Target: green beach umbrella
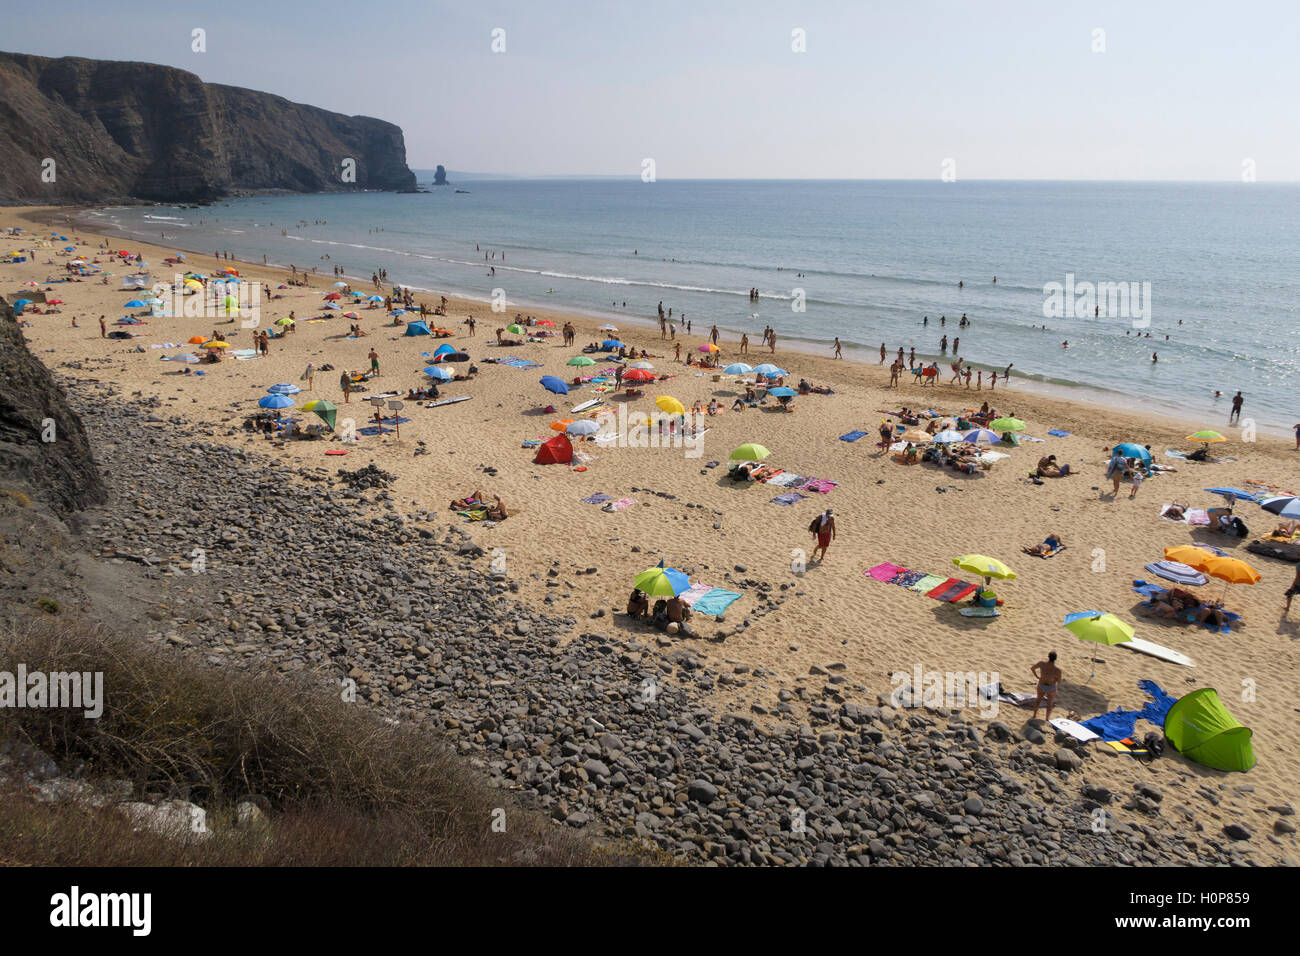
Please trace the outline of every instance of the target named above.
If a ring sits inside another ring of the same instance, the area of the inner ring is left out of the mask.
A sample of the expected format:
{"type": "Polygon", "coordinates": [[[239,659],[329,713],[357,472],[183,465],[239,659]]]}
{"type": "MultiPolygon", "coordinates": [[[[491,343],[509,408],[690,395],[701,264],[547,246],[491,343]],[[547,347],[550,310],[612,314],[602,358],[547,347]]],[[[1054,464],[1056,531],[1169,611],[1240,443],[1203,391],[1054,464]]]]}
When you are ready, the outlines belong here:
{"type": "Polygon", "coordinates": [[[1004,417],[995,420],[988,425],[989,429],[999,432],[1007,432],[1005,431],[1017,432],[1024,431],[1026,427],[1025,423],[1019,419],[1008,417],[1004,417]]]}
{"type": "MultiPolygon", "coordinates": [[[[1085,611],[1070,614],[1065,618],[1064,627],[1083,640],[1096,644],[1110,646],[1131,641],[1134,634],[1134,628],[1109,612],[1085,611]]],[[[1092,659],[1094,677],[1096,659],[1095,650],[1092,659]]]]}
{"type": "Polygon", "coordinates": [[[322,419],[332,430],[335,426],[337,411],[337,405],[325,399],[317,399],[308,402],[302,406],[303,410],[312,412],[322,419]]]}
{"type": "Polygon", "coordinates": [[[589,366],[596,364],[589,356],[580,355],[572,358],[565,365],[582,367],[589,366]]]}
{"type": "Polygon", "coordinates": [[[634,586],[649,596],[666,597],[673,597],[690,589],[689,579],[684,573],[673,568],[667,568],[659,566],[648,569],[635,576],[634,586]]]}
{"type": "Polygon", "coordinates": [[[512,324],[506,327],[506,331],[515,334],[525,334],[525,329],[517,324],[512,324]]]}
{"type": "Polygon", "coordinates": [[[1194,440],[1208,443],[1213,442],[1218,442],[1227,440],[1224,436],[1217,432],[1212,430],[1202,430],[1187,436],[1187,440],[1194,440]]]}
{"type": "Polygon", "coordinates": [[[731,453],[730,460],[739,460],[758,461],[763,460],[770,456],[770,452],[765,446],[755,443],[747,443],[741,445],[731,453]]]}

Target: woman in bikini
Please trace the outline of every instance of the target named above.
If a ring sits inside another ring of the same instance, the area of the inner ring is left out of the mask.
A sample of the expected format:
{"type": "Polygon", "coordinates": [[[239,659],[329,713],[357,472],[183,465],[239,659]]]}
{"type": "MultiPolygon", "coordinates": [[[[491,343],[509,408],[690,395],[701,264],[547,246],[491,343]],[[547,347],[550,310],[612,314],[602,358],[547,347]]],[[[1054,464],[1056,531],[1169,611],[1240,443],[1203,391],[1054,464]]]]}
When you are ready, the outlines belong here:
{"type": "Polygon", "coordinates": [[[1056,664],[1057,655],[1054,651],[1049,653],[1047,660],[1038,662],[1031,668],[1031,672],[1037,679],[1036,698],[1033,715],[1033,719],[1037,719],[1039,707],[1046,702],[1046,718],[1049,722],[1063,672],[1056,664]]]}

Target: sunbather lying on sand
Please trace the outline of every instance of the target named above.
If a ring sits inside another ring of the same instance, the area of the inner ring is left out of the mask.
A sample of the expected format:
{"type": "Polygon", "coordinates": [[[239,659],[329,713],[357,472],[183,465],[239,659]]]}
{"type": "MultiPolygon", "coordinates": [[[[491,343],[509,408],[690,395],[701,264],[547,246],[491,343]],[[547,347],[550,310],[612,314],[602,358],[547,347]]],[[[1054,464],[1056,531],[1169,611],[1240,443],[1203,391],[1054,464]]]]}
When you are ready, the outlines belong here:
{"type": "Polygon", "coordinates": [[[1057,550],[1062,546],[1062,542],[1058,535],[1054,533],[1049,533],[1045,540],[1040,544],[1034,546],[1022,547],[1023,552],[1030,555],[1041,556],[1045,556],[1057,550]]]}
{"type": "Polygon", "coordinates": [[[476,489],[463,499],[458,499],[451,502],[450,508],[454,510],[464,510],[482,504],[485,499],[484,493],[476,489]]]}

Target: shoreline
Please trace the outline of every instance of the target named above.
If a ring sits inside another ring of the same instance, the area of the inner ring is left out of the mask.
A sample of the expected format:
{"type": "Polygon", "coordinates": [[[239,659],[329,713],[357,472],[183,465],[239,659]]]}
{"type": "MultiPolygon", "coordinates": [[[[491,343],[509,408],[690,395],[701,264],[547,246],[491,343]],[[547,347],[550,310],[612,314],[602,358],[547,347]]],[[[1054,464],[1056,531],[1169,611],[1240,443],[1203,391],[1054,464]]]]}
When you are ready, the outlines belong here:
{"type": "MultiPolygon", "coordinates": [[[[1133,399],[1151,407],[1142,408],[1140,414],[1163,428],[1185,428],[1189,433],[1215,425],[1207,419],[1188,419],[1164,402],[1157,404],[1142,396],[1130,396],[1085,383],[1071,384],[1052,382],[1017,370],[1012,375],[1018,393],[1094,410],[1099,416],[1133,413],[1133,399]]],[[[557,304],[512,298],[503,317],[511,310],[585,321],[587,325],[574,321],[581,334],[596,334],[596,324],[621,321],[636,323],[637,328],[648,334],[658,329],[656,318],[612,310],[595,310],[563,303],[557,304]]],[[[164,252],[168,249],[208,259],[207,252],[177,244],[164,246],[159,243],[100,229],[97,224],[78,219],[82,213],[110,208],[98,204],[62,207],[12,207],[24,221],[53,225],[57,213],[69,215],[74,225],[107,238],[113,238],[164,252]]],[[[448,313],[490,307],[490,300],[450,290],[409,286],[416,294],[417,302],[421,294],[448,297],[448,313]]],[[[779,347],[809,359],[821,359],[834,345],[782,332],[779,347]]],[[[864,370],[875,368],[874,353],[845,346],[844,360],[864,370]]],[[[1256,426],[1256,434],[1291,441],[1294,433],[1286,426],[1256,426]]],[[[947,365],[954,356],[919,353],[917,358],[941,363],[940,383],[947,383],[947,365]]],[[[229,261],[255,269],[284,271],[289,265],[272,262],[263,264],[237,259],[229,261]]],[[[369,277],[346,274],[342,275],[358,289],[369,283],[369,277]]],[[[1002,367],[968,361],[970,369],[1001,372],[1002,367]]],[[[1223,418],[1230,411],[1229,396],[1224,396],[1223,418]]],[[[882,365],[879,372],[888,381],[887,365],[882,365]]],[[[692,335],[704,342],[706,335],[692,335]]],[[[325,275],[316,272],[314,276],[325,280],[325,275]]]]}

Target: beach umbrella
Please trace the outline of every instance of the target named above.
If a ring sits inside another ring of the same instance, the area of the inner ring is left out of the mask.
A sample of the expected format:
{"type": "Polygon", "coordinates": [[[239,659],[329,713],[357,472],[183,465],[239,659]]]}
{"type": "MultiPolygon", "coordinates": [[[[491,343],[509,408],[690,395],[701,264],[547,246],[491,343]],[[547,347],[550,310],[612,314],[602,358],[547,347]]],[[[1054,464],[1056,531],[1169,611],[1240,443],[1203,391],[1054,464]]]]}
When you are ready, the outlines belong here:
{"type": "Polygon", "coordinates": [[[330,293],[323,297],[325,300],[330,301],[339,300],[342,296],[338,293],[330,293]]]}
{"type": "Polygon", "coordinates": [[[1169,561],[1178,562],[1194,569],[1203,571],[1207,562],[1216,555],[1206,549],[1191,545],[1180,545],[1164,548],[1164,557],[1169,561]]]}
{"type": "Polygon", "coordinates": [[[627,370],[627,372],[621,377],[624,383],[636,383],[653,381],[656,377],[653,372],[637,368],[627,370]]]}
{"type": "Polygon", "coordinates": [[[1214,555],[1204,564],[1203,569],[1209,575],[1229,583],[1242,583],[1253,584],[1258,582],[1261,577],[1260,573],[1247,563],[1239,559],[1224,555],[1214,555]]]}
{"type": "Polygon", "coordinates": [[[1228,440],[1224,436],[1217,432],[1212,430],[1202,430],[1185,437],[1189,440],[1200,441],[1206,443],[1215,443],[1228,440]]]}
{"type": "Polygon", "coordinates": [[[538,382],[549,391],[556,394],[568,394],[569,390],[569,386],[560,379],[554,376],[544,376],[538,382]]]}
{"type": "MultiPolygon", "coordinates": [[[[932,440],[929,434],[917,429],[910,429],[895,437],[895,442],[908,442],[917,443],[928,442],[932,440]]],[[[774,394],[776,390],[772,390],[769,394],[774,394]]]]}
{"type": "Polygon", "coordinates": [[[1158,576],[1182,585],[1195,586],[1201,586],[1207,583],[1208,579],[1204,574],[1188,565],[1177,561],[1166,560],[1145,565],[1145,569],[1158,576]]]}
{"type": "Polygon", "coordinates": [[[1261,506],[1267,511],[1290,520],[1300,520],[1300,498],[1293,496],[1280,496],[1269,498],[1261,502],[1261,506]]]}
{"type": "Polygon", "coordinates": [[[624,343],[616,339],[607,339],[602,342],[602,348],[609,350],[624,347],[624,343]]]}
{"type": "Polygon", "coordinates": [[[656,406],[666,413],[684,415],[685,413],[685,407],[680,401],[673,397],[669,396],[658,396],[655,400],[656,406]]]}
{"type": "Polygon", "coordinates": [[[294,402],[292,398],[287,395],[277,394],[270,394],[258,400],[258,405],[263,408],[272,409],[279,409],[293,406],[294,402]]]}
{"type": "Polygon", "coordinates": [[[1124,458],[1136,458],[1149,464],[1152,459],[1150,452],[1144,446],[1129,442],[1115,446],[1114,450],[1120,453],[1124,458]]]}
{"type": "Polygon", "coordinates": [[[293,320],[292,320],[287,317],[283,317],[279,319],[273,324],[280,326],[285,326],[293,324],[293,320]]]}
{"type": "Polygon", "coordinates": [[[134,308],[143,307],[145,306],[145,302],[138,299],[134,299],[127,301],[124,305],[124,307],[134,308]]]}
{"type": "Polygon", "coordinates": [[[600,430],[600,425],[589,419],[574,421],[565,428],[566,433],[572,435],[579,435],[583,436],[597,434],[600,430]]]}
{"type": "Polygon", "coordinates": [[[267,393],[272,394],[292,395],[301,392],[300,387],[292,383],[278,383],[267,388],[267,393]]]}
{"type": "Polygon", "coordinates": [[[443,382],[454,380],[454,374],[446,368],[434,365],[424,368],[423,372],[430,377],[443,382]]]}
{"type": "Polygon", "coordinates": [[[572,358],[565,364],[569,366],[584,367],[596,364],[594,360],[584,355],[579,355],[572,358]]]}
{"type": "Polygon", "coordinates": [[[506,327],[505,331],[509,332],[512,334],[526,334],[526,329],[516,324],[511,324],[506,327]]]}
{"type": "Polygon", "coordinates": [[[725,374],[734,375],[739,375],[748,374],[754,371],[752,367],[744,363],[734,363],[729,365],[723,370],[725,374]]]}
{"type": "Polygon", "coordinates": [[[382,302],[383,298],[377,295],[370,295],[372,296],[366,297],[365,301],[372,302],[382,302]]]}
{"type": "Polygon", "coordinates": [[[199,336],[194,336],[188,339],[188,344],[194,344],[198,345],[206,343],[208,341],[205,337],[199,336]]]}
{"type": "Polygon", "coordinates": [[[1228,499],[1229,504],[1238,499],[1258,503],[1254,493],[1237,488],[1228,487],[1216,488],[1203,489],[1207,492],[1220,495],[1228,499]]]}
{"type": "Polygon", "coordinates": [[[203,347],[209,349],[223,349],[230,348],[230,344],[219,340],[211,340],[204,343],[203,347]]]}
{"type": "Polygon", "coordinates": [[[312,412],[322,419],[333,430],[337,415],[337,406],[328,400],[322,399],[317,399],[308,402],[303,406],[303,410],[312,412]]]}
{"type": "Polygon", "coordinates": [[[13,302],[13,308],[18,311],[22,311],[26,306],[32,304],[32,300],[20,299],[13,302]]]}
{"type": "MultiPolygon", "coordinates": [[[[1064,627],[1085,641],[1106,646],[1110,646],[1131,641],[1134,634],[1134,628],[1112,614],[1089,610],[1071,613],[1065,617],[1064,627]]],[[[1094,668],[1091,676],[1095,676],[1096,655],[1094,650],[1092,661],[1094,668]]]]}
{"type": "Polygon", "coordinates": [[[348,311],[344,313],[344,317],[356,320],[361,318],[356,312],[348,311]]]}
{"type": "Polygon", "coordinates": [[[929,441],[939,443],[956,443],[964,440],[962,433],[949,429],[940,432],[932,436],[929,441]]]}
{"type": "Polygon", "coordinates": [[[765,446],[755,443],[747,443],[741,445],[733,451],[729,457],[729,460],[760,461],[765,459],[770,456],[770,452],[765,446]]]}
{"type": "Polygon", "coordinates": [[[336,303],[332,302],[328,302],[324,304],[324,309],[335,310],[339,310],[342,308],[336,303]]]}
{"type": "Polygon", "coordinates": [[[445,343],[436,348],[433,354],[435,358],[440,355],[450,353],[456,351],[455,347],[445,343]]]}
{"type": "Polygon", "coordinates": [[[699,351],[707,353],[717,352],[721,349],[717,346],[712,344],[706,343],[698,347],[699,351]]]}
{"type": "Polygon", "coordinates": [[[341,281],[336,281],[333,285],[333,287],[338,288],[346,288],[348,285],[348,283],[341,281]]]}
{"type": "Polygon", "coordinates": [[[635,362],[629,364],[628,368],[632,369],[647,370],[653,370],[654,366],[650,362],[642,360],[635,362]]]}
{"type": "Polygon", "coordinates": [[[637,574],[634,580],[634,587],[651,597],[672,597],[690,590],[691,585],[686,574],[674,568],[654,567],[637,574]]]}
{"type": "Polygon", "coordinates": [[[1024,431],[1026,427],[1025,423],[1021,420],[1010,417],[1002,417],[991,422],[988,427],[992,430],[999,432],[1005,432],[1009,431],[1014,432],[1024,431]]]}
{"type": "Polygon", "coordinates": [[[547,319],[541,319],[534,322],[535,326],[543,326],[552,327],[556,324],[552,321],[547,319]]]}
{"type": "MultiPolygon", "coordinates": [[[[50,305],[64,304],[64,300],[56,298],[47,300],[47,304],[50,305]]],[[[158,300],[152,300],[155,301],[160,301],[158,300]]]]}
{"type": "Polygon", "coordinates": [[[569,425],[576,423],[576,419],[567,418],[563,418],[553,422],[550,425],[551,430],[564,433],[569,425]]]}
{"type": "Polygon", "coordinates": [[[969,554],[956,557],[952,560],[953,564],[965,571],[983,576],[986,586],[991,578],[997,578],[1003,580],[1013,579],[1017,576],[1015,572],[999,560],[981,554],[969,554]]]}
{"type": "Polygon", "coordinates": [[[777,377],[787,375],[786,371],[770,363],[765,363],[753,368],[753,372],[768,377],[777,377]]]}
{"type": "Polygon", "coordinates": [[[1001,435],[984,428],[977,428],[963,435],[962,440],[973,443],[993,443],[1001,440],[1001,435]]]}
{"type": "Polygon", "coordinates": [[[617,326],[610,324],[603,324],[605,325],[598,326],[598,330],[612,332],[617,332],[618,330],[617,326]]]}
{"type": "Polygon", "coordinates": [[[780,398],[785,396],[786,398],[795,396],[798,392],[788,387],[782,386],[768,390],[769,395],[780,398]]]}

